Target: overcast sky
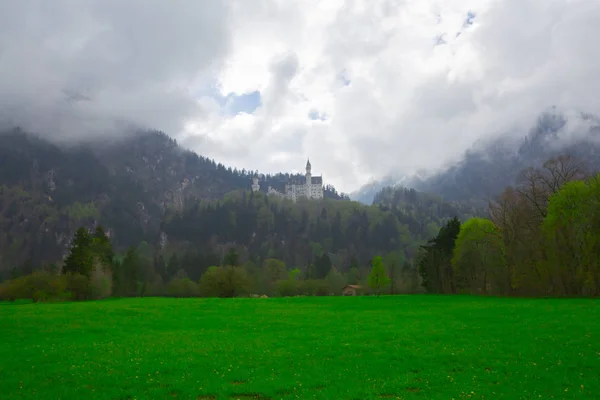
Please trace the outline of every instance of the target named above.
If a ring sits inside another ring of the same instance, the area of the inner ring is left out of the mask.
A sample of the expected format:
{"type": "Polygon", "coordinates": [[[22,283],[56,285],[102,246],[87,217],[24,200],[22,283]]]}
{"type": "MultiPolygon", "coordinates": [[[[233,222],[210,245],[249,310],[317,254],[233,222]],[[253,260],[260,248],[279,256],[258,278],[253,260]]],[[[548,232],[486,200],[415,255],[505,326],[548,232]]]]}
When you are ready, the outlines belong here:
{"type": "Polygon", "coordinates": [[[0,118],[46,135],[77,138],[100,137],[117,132],[127,121],[163,130],[185,146],[228,165],[267,172],[302,170],[308,156],[314,171],[342,191],[350,191],[391,171],[408,174],[423,168],[437,168],[455,159],[477,139],[511,132],[524,133],[540,113],[551,106],[600,114],[600,1],[592,0],[89,0],[1,0],[0,5],[0,118]]]}

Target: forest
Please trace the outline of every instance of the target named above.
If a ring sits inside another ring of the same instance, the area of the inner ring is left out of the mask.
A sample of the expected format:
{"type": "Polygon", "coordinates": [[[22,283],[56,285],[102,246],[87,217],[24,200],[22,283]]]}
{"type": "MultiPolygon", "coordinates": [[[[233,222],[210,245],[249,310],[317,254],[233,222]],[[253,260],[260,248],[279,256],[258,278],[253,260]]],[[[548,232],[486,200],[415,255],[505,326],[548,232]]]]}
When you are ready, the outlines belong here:
{"type": "Polygon", "coordinates": [[[390,294],[426,292],[430,293],[517,296],[595,296],[600,292],[600,175],[591,172],[578,160],[565,156],[548,160],[542,167],[525,169],[514,187],[509,187],[490,203],[487,211],[462,203],[446,202],[439,197],[404,188],[386,188],[378,194],[372,207],[344,200],[290,201],[244,190],[230,192],[221,199],[188,201],[183,209],[170,210],[162,221],[156,245],[143,241],[122,251],[114,250],[109,236],[100,225],[94,231],[80,226],[72,240],[69,252],[63,262],[35,266],[31,264],[12,269],[9,279],[0,286],[0,297],[7,299],[22,297],[61,298],[72,292],[77,299],[113,296],[244,296],[339,295],[346,284],[357,285],[363,294],[373,293],[369,276],[375,266],[373,260],[381,260],[385,285],[376,289],[390,294]]]}
{"type": "Polygon", "coordinates": [[[515,186],[506,188],[489,206],[489,218],[472,217],[463,223],[457,219],[449,220],[435,237],[422,247],[416,259],[424,288],[431,293],[462,293],[516,296],[597,296],[600,292],[600,175],[596,172],[589,172],[586,165],[573,158],[564,156],[549,160],[540,168],[528,168],[522,172],[515,186]]]}

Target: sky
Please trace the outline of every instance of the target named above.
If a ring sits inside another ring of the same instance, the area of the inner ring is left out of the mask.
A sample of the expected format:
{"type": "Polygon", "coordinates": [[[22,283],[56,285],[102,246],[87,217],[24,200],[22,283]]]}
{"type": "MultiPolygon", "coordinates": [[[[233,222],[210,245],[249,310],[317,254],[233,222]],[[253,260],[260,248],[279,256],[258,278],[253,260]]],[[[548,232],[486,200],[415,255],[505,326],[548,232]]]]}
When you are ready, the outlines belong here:
{"type": "Polygon", "coordinates": [[[416,171],[439,169],[457,160],[475,141],[505,135],[524,135],[540,113],[553,106],[561,110],[575,110],[600,115],[600,49],[595,38],[600,37],[600,0],[126,0],[5,0],[0,3],[0,123],[15,124],[48,137],[70,140],[98,140],[123,133],[126,126],[134,125],[163,130],[186,147],[229,166],[268,173],[302,171],[309,157],[315,174],[347,193],[390,173],[410,175],[416,171]]]}

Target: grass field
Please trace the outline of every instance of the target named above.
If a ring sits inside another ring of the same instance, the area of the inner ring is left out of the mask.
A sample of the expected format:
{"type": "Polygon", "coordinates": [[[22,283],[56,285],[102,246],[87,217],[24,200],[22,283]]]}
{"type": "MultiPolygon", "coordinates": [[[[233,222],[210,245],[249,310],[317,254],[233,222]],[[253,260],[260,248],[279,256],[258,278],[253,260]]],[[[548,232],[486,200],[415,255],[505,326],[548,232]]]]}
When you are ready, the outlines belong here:
{"type": "Polygon", "coordinates": [[[535,300],[432,296],[397,296],[393,297],[340,297],[269,299],[129,299],[79,303],[45,304],[0,304],[0,399],[380,399],[600,399],[600,300],[535,300]]]}

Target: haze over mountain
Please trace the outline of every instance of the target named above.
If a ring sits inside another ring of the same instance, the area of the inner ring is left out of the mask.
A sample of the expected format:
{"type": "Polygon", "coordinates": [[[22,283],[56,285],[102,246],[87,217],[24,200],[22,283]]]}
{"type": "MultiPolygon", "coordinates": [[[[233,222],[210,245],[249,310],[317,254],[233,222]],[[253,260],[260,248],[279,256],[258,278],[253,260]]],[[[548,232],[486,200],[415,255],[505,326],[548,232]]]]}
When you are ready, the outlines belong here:
{"type": "Polygon", "coordinates": [[[403,186],[441,195],[448,200],[479,200],[484,202],[500,193],[506,186],[514,185],[523,169],[534,166],[539,166],[550,158],[562,155],[569,155],[583,162],[592,170],[600,170],[600,119],[594,116],[575,112],[564,113],[552,108],[541,115],[532,129],[519,139],[512,133],[485,141],[479,141],[466,151],[460,161],[437,172],[410,176],[392,176],[366,185],[350,195],[353,199],[370,205],[377,193],[384,187],[403,186]]]}
{"type": "Polygon", "coordinates": [[[301,171],[307,156],[326,182],[347,193],[372,180],[393,174],[410,177],[417,171],[439,171],[456,162],[478,139],[487,142],[513,134],[508,140],[521,139],[550,106],[600,116],[599,54],[595,38],[600,34],[600,2],[593,0],[429,0],[415,1],[267,0],[256,3],[240,0],[178,2],[97,0],[5,1],[0,4],[0,119],[3,124],[69,142],[120,136],[132,127],[165,131],[183,145],[226,165],[269,173],[301,171]]]}

